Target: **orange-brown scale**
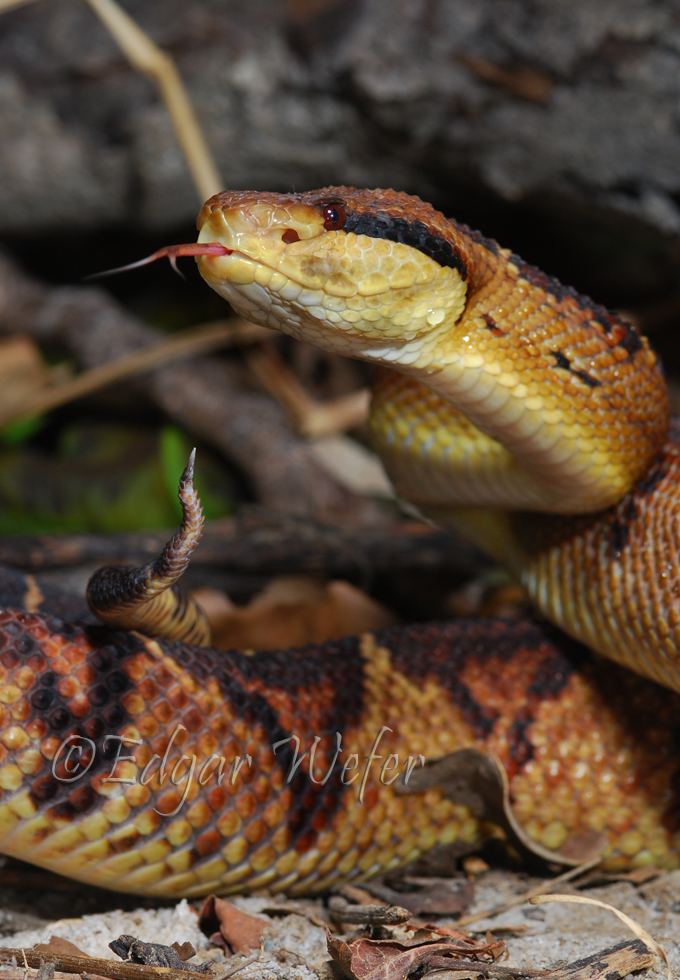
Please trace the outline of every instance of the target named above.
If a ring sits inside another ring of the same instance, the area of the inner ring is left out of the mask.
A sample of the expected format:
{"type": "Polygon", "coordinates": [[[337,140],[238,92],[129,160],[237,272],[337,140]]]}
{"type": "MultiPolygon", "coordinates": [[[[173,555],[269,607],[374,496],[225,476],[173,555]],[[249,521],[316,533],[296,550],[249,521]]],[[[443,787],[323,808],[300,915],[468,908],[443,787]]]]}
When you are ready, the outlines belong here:
{"type": "Polygon", "coordinates": [[[675,571],[680,560],[680,501],[676,492],[680,477],[680,434],[676,425],[662,453],[617,506],[596,515],[569,517],[546,515],[511,515],[508,521],[517,544],[517,561],[521,568],[520,574],[530,590],[539,593],[538,600],[543,610],[569,630],[571,622],[582,638],[593,645],[606,643],[619,650],[619,662],[670,687],[676,686],[680,644],[680,585],[675,571]]]}

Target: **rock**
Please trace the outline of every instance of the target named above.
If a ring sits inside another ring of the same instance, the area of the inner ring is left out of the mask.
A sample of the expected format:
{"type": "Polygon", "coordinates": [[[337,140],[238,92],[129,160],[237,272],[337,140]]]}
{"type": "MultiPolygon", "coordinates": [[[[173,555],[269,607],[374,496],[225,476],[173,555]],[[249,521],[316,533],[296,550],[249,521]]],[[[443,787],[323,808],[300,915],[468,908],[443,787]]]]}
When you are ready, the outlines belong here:
{"type": "MultiPolygon", "coordinates": [[[[352,0],[237,0],[227,5],[211,0],[164,0],[163,5],[128,0],[124,8],[177,62],[227,187],[300,188],[337,182],[394,186],[417,191],[448,211],[528,249],[556,272],[581,274],[584,286],[616,291],[616,300],[667,289],[675,280],[679,246],[667,236],[680,230],[680,116],[680,26],[671,5],[651,5],[643,0],[559,0],[477,0],[397,0],[390,4],[352,0]]],[[[39,1],[2,15],[0,39],[0,112],[4,134],[0,147],[0,233],[20,236],[61,234],[65,228],[85,232],[119,225],[158,235],[192,223],[198,199],[153,83],[132,69],[90,7],[67,0],[39,1]]]]}

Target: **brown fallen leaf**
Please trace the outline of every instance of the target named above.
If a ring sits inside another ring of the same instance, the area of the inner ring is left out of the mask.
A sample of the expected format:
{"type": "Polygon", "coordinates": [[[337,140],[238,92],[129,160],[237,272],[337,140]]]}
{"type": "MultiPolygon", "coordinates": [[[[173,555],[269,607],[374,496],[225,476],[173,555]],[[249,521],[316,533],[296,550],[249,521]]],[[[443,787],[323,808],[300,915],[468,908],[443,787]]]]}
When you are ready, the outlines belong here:
{"type": "Polygon", "coordinates": [[[186,961],[192,958],[197,953],[192,943],[188,941],[181,942],[183,943],[173,942],[170,947],[176,952],[180,961],[186,961]]]}
{"type": "Polygon", "coordinates": [[[490,869],[490,865],[478,855],[471,855],[463,859],[462,864],[463,872],[469,877],[473,879],[487,873],[490,869]]]}
{"type": "Polygon", "coordinates": [[[89,955],[84,952],[71,942],[59,936],[52,935],[46,943],[37,944],[32,948],[37,952],[51,953],[61,955],[72,955],[85,957],[89,955]]]}
{"type": "Polygon", "coordinates": [[[267,920],[242,911],[232,903],[215,896],[210,896],[204,901],[199,913],[199,928],[214,943],[236,954],[246,953],[261,947],[263,931],[269,926],[267,920]]]}
{"type": "Polygon", "coordinates": [[[578,867],[597,860],[605,844],[605,836],[593,832],[569,837],[559,850],[553,851],[543,847],[528,836],[514,816],[505,769],[499,759],[493,754],[469,747],[448,754],[410,773],[408,784],[398,786],[401,793],[420,793],[431,788],[438,788],[454,802],[468,807],[479,820],[493,823],[502,828],[510,843],[526,858],[539,859],[546,863],[578,867]]]}
{"type": "Polygon", "coordinates": [[[0,339],[0,425],[5,417],[11,417],[17,407],[30,404],[33,397],[46,388],[52,379],[62,373],[61,369],[50,369],[37,346],[28,336],[18,335],[0,339]]]}
{"type": "MultiPolygon", "coordinates": [[[[78,957],[86,960],[91,959],[90,955],[83,951],[73,943],[62,937],[54,935],[45,943],[33,945],[33,951],[51,957],[78,957]]],[[[55,973],[55,962],[43,962],[39,969],[37,980],[49,980],[55,973]]],[[[105,980],[95,972],[88,972],[86,976],[93,980],[105,980]]],[[[81,975],[85,977],[86,973],[81,975]]]]}
{"type": "Polygon", "coordinates": [[[415,941],[411,943],[393,940],[358,939],[348,942],[334,938],[328,934],[327,941],[329,953],[344,975],[351,980],[403,980],[415,971],[433,965],[439,967],[453,961],[467,960],[467,965],[479,968],[481,963],[488,959],[490,952],[504,943],[484,944],[463,944],[438,940],[415,941]]]}
{"type": "Polygon", "coordinates": [[[195,593],[196,598],[205,610],[212,625],[214,646],[224,649],[276,649],[326,641],[344,636],[382,628],[397,623],[396,617],[356,587],[344,581],[335,581],[325,584],[307,577],[283,577],[274,580],[245,607],[237,607],[222,596],[208,595],[200,590],[195,593]]]}

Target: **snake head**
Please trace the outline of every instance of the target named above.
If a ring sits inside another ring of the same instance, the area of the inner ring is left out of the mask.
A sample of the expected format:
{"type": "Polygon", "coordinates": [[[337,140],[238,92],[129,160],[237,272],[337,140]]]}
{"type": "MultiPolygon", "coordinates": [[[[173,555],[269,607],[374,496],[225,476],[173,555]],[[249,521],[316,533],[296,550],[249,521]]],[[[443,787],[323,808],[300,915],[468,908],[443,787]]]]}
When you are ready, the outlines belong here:
{"type": "Polygon", "coordinates": [[[429,339],[460,317],[465,304],[467,269],[464,247],[442,215],[416,197],[392,191],[332,187],[296,194],[227,191],[208,200],[198,216],[199,243],[221,243],[230,254],[202,256],[197,260],[202,277],[244,317],[333,351],[383,362],[413,364],[425,358],[429,339]]]}

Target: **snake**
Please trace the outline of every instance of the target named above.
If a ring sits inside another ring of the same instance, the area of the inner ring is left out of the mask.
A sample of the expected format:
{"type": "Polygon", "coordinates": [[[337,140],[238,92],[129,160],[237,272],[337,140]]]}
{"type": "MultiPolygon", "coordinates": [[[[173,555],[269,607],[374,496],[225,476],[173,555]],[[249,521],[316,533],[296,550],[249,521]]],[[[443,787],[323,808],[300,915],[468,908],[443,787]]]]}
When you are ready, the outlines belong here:
{"type": "Polygon", "coordinates": [[[246,318],[327,350],[373,364],[370,435],[397,495],[429,521],[460,531],[505,566],[521,582],[536,610],[534,618],[458,620],[396,627],[295,649],[222,651],[211,648],[206,618],[174,586],[198,538],[203,516],[193,488],[193,458],[179,481],[184,523],[156,561],[144,567],[102,570],[90,584],[86,601],[16,569],[0,568],[0,853],[109,889],[166,897],[265,890],[300,896],[401,868],[442,844],[459,852],[496,837],[513,849],[578,863],[590,845],[608,871],[680,867],[680,560],[678,554],[680,432],[671,419],[662,369],[648,342],[632,324],[409,193],[338,186],[298,193],[227,191],[206,201],[198,217],[198,241],[156,254],[194,254],[202,279],[246,318]],[[483,802],[490,782],[503,806],[483,802]]]}

